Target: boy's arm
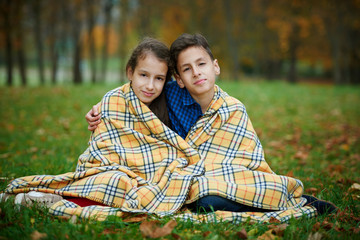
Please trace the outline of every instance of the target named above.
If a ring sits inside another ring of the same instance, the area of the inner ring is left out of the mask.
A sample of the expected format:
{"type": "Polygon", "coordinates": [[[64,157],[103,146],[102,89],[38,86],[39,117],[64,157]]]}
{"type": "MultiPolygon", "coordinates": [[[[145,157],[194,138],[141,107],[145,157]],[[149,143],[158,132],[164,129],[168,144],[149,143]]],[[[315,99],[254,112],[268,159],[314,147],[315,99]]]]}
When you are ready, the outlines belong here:
{"type": "Polygon", "coordinates": [[[85,116],[85,118],[88,123],[88,130],[91,131],[95,130],[97,126],[100,122],[101,115],[98,111],[99,108],[101,103],[100,102],[98,103],[92,107],[92,108],[85,116]]]}

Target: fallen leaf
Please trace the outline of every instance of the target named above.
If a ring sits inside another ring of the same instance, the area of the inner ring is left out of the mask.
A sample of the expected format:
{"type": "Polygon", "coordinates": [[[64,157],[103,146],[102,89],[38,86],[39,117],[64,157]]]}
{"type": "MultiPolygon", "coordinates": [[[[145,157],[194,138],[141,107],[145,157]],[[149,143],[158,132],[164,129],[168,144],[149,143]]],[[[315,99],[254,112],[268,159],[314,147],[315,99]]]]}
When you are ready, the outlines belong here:
{"type": "Polygon", "coordinates": [[[34,231],[31,235],[31,239],[33,240],[37,240],[42,239],[47,237],[47,234],[45,233],[41,233],[36,230],[37,231],[34,231]]]}
{"type": "Polygon", "coordinates": [[[293,170],[290,170],[289,172],[285,174],[285,176],[292,177],[294,177],[293,170]]]}
{"type": "Polygon", "coordinates": [[[360,184],[356,183],[355,183],[349,188],[349,192],[360,191],[360,184]]]}
{"type": "Polygon", "coordinates": [[[212,231],[207,231],[202,234],[204,238],[208,236],[211,232],[212,231]]]}
{"type": "Polygon", "coordinates": [[[256,228],[251,229],[248,233],[247,232],[248,236],[254,236],[258,233],[258,229],[256,228]]]}
{"type": "Polygon", "coordinates": [[[308,193],[317,193],[318,191],[318,189],[314,187],[310,187],[312,188],[307,188],[305,191],[308,193]]]}
{"type": "Polygon", "coordinates": [[[320,228],[321,224],[320,222],[316,222],[313,226],[312,230],[313,232],[317,232],[320,228]]]}
{"type": "Polygon", "coordinates": [[[296,159],[305,160],[308,158],[309,153],[307,152],[301,151],[303,150],[299,150],[293,157],[296,159]]]}
{"type": "Polygon", "coordinates": [[[107,228],[103,230],[102,235],[115,234],[119,232],[120,231],[122,230],[120,229],[115,229],[107,228]]]}
{"type": "Polygon", "coordinates": [[[123,222],[134,223],[138,222],[142,222],[146,220],[148,216],[147,214],[141,214],[139,215],[138,215],[130,217],[123,219],[123,222]]]}
{"type": "Polygon", "coordinates": [[[182,239],[178,234],[172,233],[171,236],[177,240],[181,240],[182,239]]]}
{"type": "Polygon", "coordinates": [[[163,237],[169,235],[177,224],[178,223],[174,220],[171,220],[168,222],[162,227],[158,227],[159,221],[155,221],[157,220],[153,221],[148,221],[142,222],[139,228],[143,235],[143,236],[147,237],[156,238],[163,237]]]}
{"type": "Polygon", "coordinates": [[[284,223],[279,225],[269,225],[269,227],[271,230],[272,228],[272,233],[278,236],[283,236],[284,234],[285,229],[288,227],[288,224],[284,223]],[[271,228],[270,227],[271,226],[271,228]]]}
{"type": "Polygon", "coordinates": [[[323,236],[321,233],[317,232],[315,233],[310,233],[310,234],[307,239],[308,240],[320,240],[324,237],[323,236]]]}
{"type": "Polygon", "coordinates": [[[327,222],[329,221],[324,221],[321,223],[321,227],[326,230],[331,230],[332,229],[334,224],[332,223],[327,222]]]}
{"type": "Polygon", "coordinates": [[[272,233],[272,230],[271,229],[267,231],[266,232],[257,238],[257,239],[262,240],[271,240],[278,239],[278,237],[272,233]]]}
{"type": "Polygon", "coordinates": [[[242,230],[236,233],[236,235],[239,237],[237,238],[243,239],[247,239],[248,238],[247,233],[245,229],[242,229],[242,230]]]}
{"type": "Polygon", "coordinates": [[[271,217],[269,221],[269,223],[280,223],[281,221],[273,217],[271,217]]]}
{"type": "Polygon", "coordinates": [[[328,167],[328,171],[333,174],[336,173],[342,173],[344,169],[344,166],[339,164],[330,164],[328,167]]]}

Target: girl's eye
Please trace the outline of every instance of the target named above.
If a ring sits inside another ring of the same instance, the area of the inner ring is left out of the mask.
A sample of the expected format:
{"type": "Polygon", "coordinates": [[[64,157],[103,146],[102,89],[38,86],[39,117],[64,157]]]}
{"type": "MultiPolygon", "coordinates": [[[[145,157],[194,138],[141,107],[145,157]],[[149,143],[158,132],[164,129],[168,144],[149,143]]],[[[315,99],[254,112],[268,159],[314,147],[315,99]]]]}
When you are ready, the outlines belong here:
{"type": "Polygon", "coordinates": [[[201,62],[199,63],[200,67],[201,65],[205,65],[207,63],[203,62],[201,62]]]}
{"type": "Polygon", "coordinates": [[[159,77],[158,76],[157,80],[163,81],[164,79],[165,78],[159,77]]]}
{"type": "Polygon", "coordinates": [[[183,71],[184,72],[189,70],[191,68],[184,68],[183,71]]]}

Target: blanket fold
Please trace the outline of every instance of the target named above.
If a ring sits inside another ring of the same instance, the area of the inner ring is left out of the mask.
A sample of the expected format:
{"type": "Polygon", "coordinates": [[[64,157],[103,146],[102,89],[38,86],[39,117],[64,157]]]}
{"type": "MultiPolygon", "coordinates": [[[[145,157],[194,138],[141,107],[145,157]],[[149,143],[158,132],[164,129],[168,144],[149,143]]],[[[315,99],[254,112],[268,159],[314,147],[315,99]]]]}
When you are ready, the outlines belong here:
{"type": "Polygon", "coordinates": [[[100,108],[102,119],[100,124],[91,136],[88,148],[79,156],[76,171],[58,175],[41,175],[18,178],[11,182],[6,190],[9,193],[18,193],[32,190],[59,194],[65,196],[87,198],[107,206],[97,206],[81,207],[66,200],[54,204],[50,209],[53,214],[64,216],[76,215],[87,218],[92,217],[102,221],[109,215],[121,216],[125,213],[152,213],[162,216],[179,213],[180,208],[206,195],[217,195],[247,205],[274,211],[263,213],[236,213],[217,211],[215,215],[203,215],[187,212],[176,215],[184,219],[213,221],[214,217],[236,222],[245,220],[249,217],[256,221],[266,221],[272,216],[282,221],[287,220],[292,216],[299,217],[305,215],[310,217],[316,214],[315,209],[311,207],[304,207],[306,200],[302,198],[303,186],[301,181],[290,177],[277,175],[271,170],[265,159],[261,144],[247,115],[244,105],[236,99],[229,96],[218,87],[215,87],[215,95],[206,113],[191,129],[185,140],[166,126],[136,97],[129,83],[125,85],[109,92],[103,97],[100,108]]]}

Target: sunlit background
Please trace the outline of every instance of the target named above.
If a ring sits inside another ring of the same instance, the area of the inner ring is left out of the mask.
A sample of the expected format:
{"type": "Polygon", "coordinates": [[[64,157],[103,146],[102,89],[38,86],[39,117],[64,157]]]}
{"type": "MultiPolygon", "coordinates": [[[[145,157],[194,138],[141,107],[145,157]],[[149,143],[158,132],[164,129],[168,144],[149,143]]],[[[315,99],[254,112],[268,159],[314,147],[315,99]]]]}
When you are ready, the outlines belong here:
{"type": "Polygon", "coordinates": [[[269,81],[278,80],[293,82],[302,81],[342,85],[360,83],[360,0],[337,1],[333,0],[273,0],[184,0],[180,1],[170,0],[165,1],[145,0],[0,0],[0,19],[1,23],[0,36],[0,85],[27,85],[105,82],[126,82],[124,66],[132,48],[145,36],[155,37],[165,42],[168,46],[182,33],[202,33],[208,40],[215,56],[219,61],[222,71],[220,80],[235,81],[264,79],[269,81]]]}

